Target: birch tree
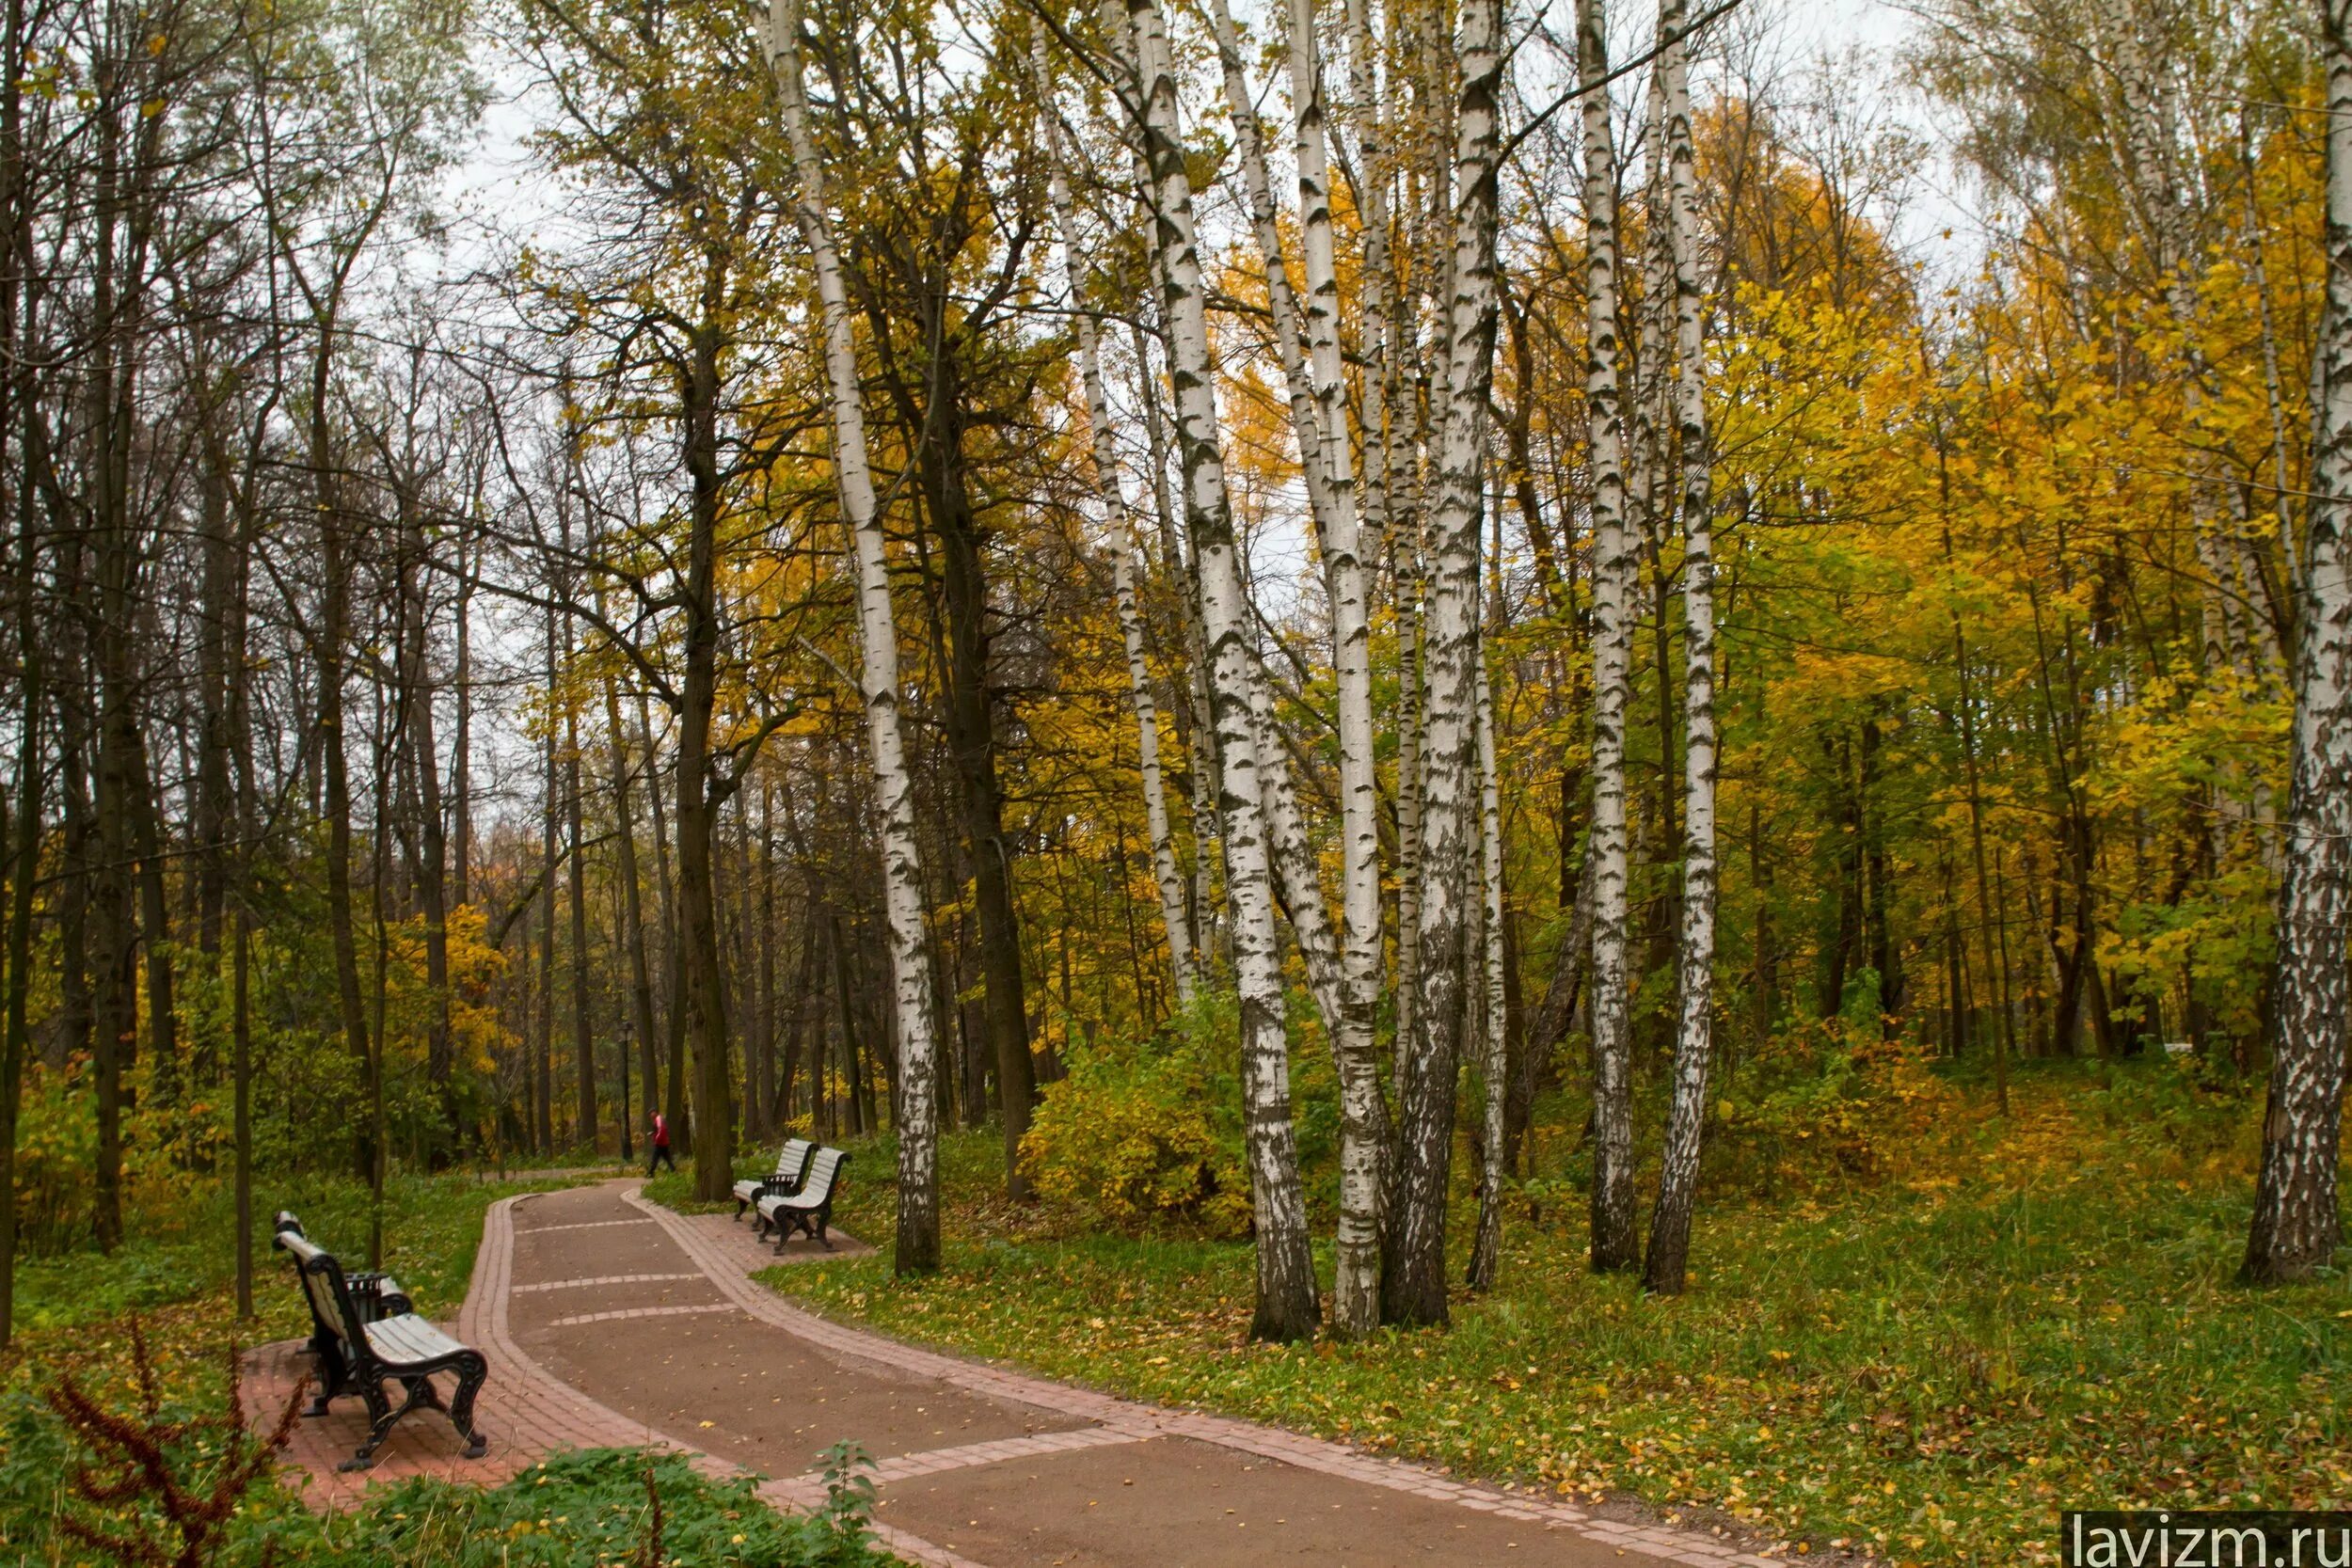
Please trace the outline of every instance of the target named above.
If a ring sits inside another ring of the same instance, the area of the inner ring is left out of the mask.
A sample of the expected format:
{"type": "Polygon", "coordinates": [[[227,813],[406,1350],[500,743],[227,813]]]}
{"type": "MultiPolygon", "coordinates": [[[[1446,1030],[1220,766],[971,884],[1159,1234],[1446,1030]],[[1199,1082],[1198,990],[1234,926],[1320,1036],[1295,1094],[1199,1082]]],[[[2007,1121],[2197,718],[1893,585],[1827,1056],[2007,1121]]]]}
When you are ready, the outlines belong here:
{"type": "Polygon", "coordinates": [[[780,113],[798,181],[796,216],[813,259],[818,280],[839,499],[852,543],[863,692],[881,832],[884,895],[899,1054],[895,1118],[898,1140],[898,1228],[894,1267],[901,1275],[934,1271],[940,1262],[936,1152],[936,1047],[930,966],[926,945],[923,880],[913,789],[900,726],[898,643],[883,540],[868,454],[849,303],[819,163],[808,125],[801,62],[802,0],[771,0],[771,49],[780,113]]]}
{"type": "Polygon", "coordinates": [[[1683,1290],[1712,1041],[1712,975],[1717,887],[1716,811],[1715,641],[1711,523],[1711,463],[1704,400],[1704,301],[1697,257],[1697,184],[1688,76],[1687,0],[1661,0],[1658,24],[1661,50],[1656,69],[1662,97],[1666,242],[1675,313],[1672,406],[1681,472],[1678,502],[1684,540],[1682,584],[1685,621],[1683,885],[1678,957],[1678,1018],[1673,1094],[1645,1272],[1645,1288],[1661,1294],[1683,1290]]]}
{"type": "Polygon", "coordinates": [[[1468,1282],[1475,1289],[1490,1288],[1496,1281],[1501,1250],[1507,1080],[1507,1022],[1504,1004],[1505,964],[1502,932],[1504,913],[1501,797],[1497,759],[1492,685],[1485,657],[1479,658],[1476,674],[1476,732],[1480,812],[1480,884],[1482,898],[1478,949],[1480,983],[1476,990],[1481,1086],[1480,1174],[1478,1220],[1468,1282]]]}
{"type": "Polygon", "coordinates": [[[2346,880],[2352,878],[2352,545],[2345,533],[2352,517],[2352,0],[2322,0],[2320,20],[2327,104],[2324,317],[2314,352],[2312,496],[2298,581],[2301,629],[2294,668],[2294,719],[2285,866],[2279,897],[2276,1039],[2253,1212],[2243,1274],[2256,1283],[2307,1278],[2329,1263],[2341,1238],[2337,1185],[2347,1043],[2346,880]]]}
{"type": "Polygon", "coordinates": [[[1242,1031],[1244,1116],[1256,1240],[1256,1296],[1251,1337],[1280,1341],[1310,1337],[1317,1324],[1318,1306],[1291,1111],[1283,999],[1251,697],[1250,628],[1223,464],[1192,190],[1179,131],[1177,86],[1158,0],[1125,0],[1130,47],[1153,220],[1152,248],[1158,261],[1186,522],[1200,576],[1200,602],[1220,768],[1220,803],[1242,1031]]]}
{"type": "Polygon", "coordinates": [[[1331,506],[1318,531],[1331,615],[1338,733],[1342,855],[1342,1015],[1337,1045],[1342,1089],[1342,1169],[1334,1294],[1334,1325],[1343,1336],[1366,1335],[1377,1322],[1380,1156],[1389,1135],[1378,1079],[1375,1019],[1384,962],[1369,620],[1359,498],[1348,423],[1324,91],[1313,0],[1290,0],[1288,57],[1295,116],[1311,384],[1331,506]]]}
{"type": "Polygon", "coordinates": [[[1483,506],[1483,447],[1498,316],[1494,279],[1502,36],[1501,0],[1465,0],[1457,24],[1461,80],[1455,118],[1454,194],[1445,400],[1432,538],[1434,561],[1428,611],[1424,853],[1426,876],[1420,911],[1420,995],[1400,1107],[1401,1129],[1382,1285],[1383,1318],[1401,1325],[1446,1323],[1445,1236],[1456,1075],[1466,1019],[1463,997],[1478,890],[1475,861],[1476,668],[1480,658],[1477,616],[1483,506]]]}
{"type": "Polygon", "coordinates": [[[1631,1267],[1638,1254],[1634,1227],[1627,974],[1628,868],[1624,725],[1629,692],[1631,619],[1629,599],[1637,562],[1627,518],[1619,378],[1615,166],[1603,0],[1579,0],[1578,59],[1581,82],[1588,319],[1586,391],[1592,515],[1596,556],[1593,595],[1593,800],[1590,848],[1594,868],[1590,1020],[1594,1087],[1594,1169],[1591,1200],[1591,1264],[1597,1271],[1631,1267]]]}
{"type": "Polygon", "coordinates": [[[1134,524],[1119,478],[1114,430],[1101,361],[1099,315],[1083,299],[1083,276],[1060,123],[1055,110],[1042,31],[1033,36],[1031,63],[1049,154],[1050,193],[1063,251],[1065,276],[1078,341],[1088,422],[1089,447],[1108,534],[1116,606],[1128,670],[1130,698],[1137,728],[1137,757],[1154,873],[1178,1004],[1188,1006],[1197,990],[1198,958],[1192,948],[1183,884],[1177,867],[1160,762],[1157,706],[1152,689],[1136,597],[1134,524]]]}

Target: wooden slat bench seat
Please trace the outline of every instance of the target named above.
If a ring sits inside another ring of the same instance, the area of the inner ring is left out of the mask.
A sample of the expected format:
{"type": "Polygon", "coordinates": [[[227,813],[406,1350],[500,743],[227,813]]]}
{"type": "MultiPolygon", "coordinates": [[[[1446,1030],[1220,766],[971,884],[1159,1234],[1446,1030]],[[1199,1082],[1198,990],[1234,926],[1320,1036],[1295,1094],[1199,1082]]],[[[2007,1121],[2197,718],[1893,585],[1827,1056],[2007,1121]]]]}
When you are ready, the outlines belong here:
{"type": "Polygon", "coordinates": [[[756,1199],[757,1230],[774,1232],[778,1253],[795,1231],[809,1235],[828,1250],[833,1249],[827,1234],[833,1198],[848,1154],[831,1148],[820,1148],[812,1158],[805,1180],[795,1192],[770,1194],[756,1199]]]}
{"type": "Polygon", "coordinates": [[[778,1157],[773,1172],[766,1178],[737,1180],[732,1187],[738,1206],[735,1218],[740,1220],[748,1209],[761,1197],[772,1194],[787,1194],[798,1190],[805,1179],[817,1147],[811,1140],[793,1138],[786,1142],[778,1157]]]}
{"type": "MultiPolygon", "coordinates": [[[[376,1271],[345,1271],[345,1281],[362,1319],[369,1322],[413,1311],[413,1302],[391,1275],[376,1271]]],[[[321,1311],[322,1294],[306,1287],[305,1295],[313,1325],[310,1346],[314,1354],[329,1354],[339,1339],[332,1324],[331,1300],[326,1312],[321,1311]]],[[[289,1211],[278,1211],[274,1219],[275,1235],[307,1235],[298,1218],[289,1211]]],[[[314,1401],[310,1415],[324,1415],[328,1396],[323,1393],[314,1401]]]]}
{"type": "Polygon", "coordinates": [[[369,1468],[380,1446],[402,1418],[419,1406],[442,1410],[465,1443],[464,1457],[480,1458],[486,1450],[486,1437],[472,1421],[473,1405],[488,1372],[485,1356],[406,1308],[377,1318],[364,1312],[346,1275],[336,1257],[308,1239],[297,1225],[279,1228],[273,1244],[291,1256],[318,1329],[310,1347],[317,1361],[321,1393],[306,1415],[324,1416],[331,1399],[356,1394],[365,1402],[370,1419],[368,1439],[338,1469],[348,1471],[369,1468]],[[455,1392],[446,1404],[431,1380],[441,1371],[454,1374],[455,1392]],[[396,1408],[384,1389],[387,1381],[399,1384],[406,1397],[396,1408]]]}

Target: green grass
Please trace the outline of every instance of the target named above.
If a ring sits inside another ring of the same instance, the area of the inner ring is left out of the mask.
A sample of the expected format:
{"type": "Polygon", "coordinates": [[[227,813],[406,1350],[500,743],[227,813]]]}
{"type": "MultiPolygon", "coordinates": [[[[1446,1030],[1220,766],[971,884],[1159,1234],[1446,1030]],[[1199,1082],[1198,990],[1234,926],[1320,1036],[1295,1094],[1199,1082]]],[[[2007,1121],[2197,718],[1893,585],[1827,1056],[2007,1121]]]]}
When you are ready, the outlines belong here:
{"type": "MultiPolygon", "coordinates": [[[[884,1249],[881,1257],[770,1273],[767,1281],[836,1315],[1124,1393],[1252,1417],[1554,1494],[1630,1496],[1663,1513],[1730,1515],[1761,1537],[1929,1564],[2051,1560],[2062,1506],[2352,1507],[2352,1300],[2340,1278],[2286,1291],[2250,1291],[2233,1283],[2249,1198],[2253,1108],[2242,1092],[2210,1092],[2160,1062],[2103,1070],[2078,1064],[2021,1072],[2012,1117],[1994,1117],[1982,1086],[1908,1069],[1882,1081],[1834,1159],[1812,1164],[1803,1128],[1757,1171],[1758,1149],[1726,1134],[1695,1242],[1693,1288],[1680,1299],[1645,1298],[1631,1279],[1591,1275],[1573,1163],[1538,1184],[1546,1224],[1515,1204],[1499,1289],[1483,1298],[1456,1292],[1452,1329],[1289,1348],[1248,1345],[1249,1249],[1173,1235],[1091,1235],[1083,1216],[1004,1205],[999,1147],[988,1133],[951,1136],[944,1159],[949,1248],[941,1276],[906,1284],[889,1277],[889,1192],[870,1160],[843,1195],[842,1224],[884,1249]]],[[[1545,1146],[1569,1148],[1573,1128],[1558,1125],[1545,1146]]]]}
{"type": "MultiPolygon", "coordinates": [[[[269,1218],[278,1207],[294,1210],[311,1236],[356,1266],[364,1260],[372,1204],[362,1184],[328,1178],[256,1181],[255,1323],[234,1323],[231,1200],[223,1182],[192,1177],[168,1195],[144,1193],[127,1226],[133,1239],[109,1257],[88,1249],[29,1261],[19,1271],[18,1341],[0,1362],[0,1563],[65,1566],[93,1560],[56,1528],[79,1449],[42,1396],[69,1373],[119,1411],[135,1407],[130,1342],[134,1323],[150,1347],[167,1413],[216,1414],[224,1408],[229,1347],[308,1335],[308,1317],[283,1258],[269,1249],[269,1218]]],[[[274,1482],[256,1489],[240,1510],[219,1561],[227,1565],[301,1564],[330,1568],[584,1568],[636,1560],[649,1524],[644,1453],[563,1454],[495,1490],[415,1481],[383,1492],[356,1515],[320,1518],[274,1482]]],[[[861,1544],[852,1516],[781,1516],[740,1485],[709,1481],[674,1457],[653,1457],[668,1560],[731,1568],[842,1568],[891,1560],[861,1544]]],[[[429,1316],[453,1317],[467,1291],[487,1204],[503,1196],[572,1184],[516,1172],[505,1182],[466,1175],[393,1178],[385,1192],[383,1259],[429,1316]]],[[[192,1450],[178,1457],[201,1474],[209,1456],[192,1450]]],[[[278,1412],[247,1413],[261,1426],[278,1412]]]]}
{"type": "MultiPolygon", "coordinates": [[[[16,1305],[16,1330],[38,1343],[47,1334],[122,1313],[216,1296],[225,1316],[234,1308],[233,1199],[226,1181],[190,1179],[169,1194],[148,1195],[126,1220],[126,1243],[109,1257],[89,1248],[19,1262],[16,1305]]],[[[386,1182],[382,1266],[394,1274],[428,1316],[453,1318],[469,1283],[485,1209],[501,1196],[568,1186],[569,1181],[514,1173],[506,1182],[469,1174],[392,1177],[386,1182]]],[[[255,1305],[262,1325],[247,1338],[283,1338],[307,1321],[284,1258],[270,1247],[273,1216],[282,1208],[297,1214],[310,1236],[353,1267],[366,1267],[372,1203],[366,1186],[351,1180],[313,1176],[256,1179],[253,1195],[255,1305]]]]}
{"type": "MultiPolygon", "coordinates": [[[[721,1482],[694,1472],[685,1456],[623,1449],[558,1454],[494,1489],[415,1478],[372,1493],[352,1514],[316,1514],[281,1490],[265,1490],[247,1499],[215,1560],[221,1568],[259,1568],[269,1563],[323,1568],[612,1568],[644,1561],[658,1525],[662,1561],[703,1568],[882,1568],[896,1560],[872,1546],[858,1502],[825,1513],[786,1515],[756,1497],[750,1477],[721,1482]]],[[[70,1462],[62,1449],[35,1433],[27,1434],[51,1473],[23,1489],[21,1441],[0,1467],[0,1483],[10,1483],[19,1527],[0,1527],[0,1552],[16,1549],[15,1562],[65,1564],[89,1562],[88,1548],[70,1537],[45,1530],[50,1508],[87,1513],[54,1482],[70,1462]]],[[[174,1540],[150,1518],[146,1533],[160,1543],[174,1540]]],[[[122,1529],[122,1510],[106,1515],[110,1530],[122,1529]]]]}
{"type": "Polygon", "coordinates": [[[715,1568],[875,1568],[895,1560],[872,1548],[853,1517],[781,1513],[753,1495],[750,1479],[716,1482],[694,1472],[683,1456],[606,1449],[556,1456],[493,1491],[414,1480],[389,1491],[351,1519],[317,1521],[318,1546],[304,1561],[365,1568],[377,1564],[445,1568],[580,1568],[642,1560],[653,1523],[648,1480],[660,1497],[662,1561],[715,1568]]]}

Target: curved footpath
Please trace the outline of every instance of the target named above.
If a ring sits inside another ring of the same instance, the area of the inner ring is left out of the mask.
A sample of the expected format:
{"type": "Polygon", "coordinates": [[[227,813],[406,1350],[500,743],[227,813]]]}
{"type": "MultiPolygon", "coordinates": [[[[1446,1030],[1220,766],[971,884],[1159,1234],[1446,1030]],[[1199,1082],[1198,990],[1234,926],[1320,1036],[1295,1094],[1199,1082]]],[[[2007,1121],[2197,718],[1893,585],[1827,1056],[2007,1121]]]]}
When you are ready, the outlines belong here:
{"type": "MultiPolygon", "coordinates": [[[[877,1462],[879,1535],[901,1558],[941,1568],[1245,1568],[1295,1561],[1330,1568],[1504,1560],[1555,1568],[1620,1568],[1643,1560],[1763,1568],[1775,1562],[1700,1532],[1618,1522],[1537,1497],[1487,1488],[1311,1437],[1233,1419],[1136,1403],[919,1348],[810,1315],[747,1276],[779,1259],[726,1215],[684,1216],[643,1200],[634,1180],[502,1199],[489,1209],[469,1295],[453,1332],[489,1355],[492,1372],[477,1414],[491,1441],[487,1458],[464,1462],[447,1422],[429,1411],[406,1418],[366,1476],[335,1473],[365,1429],[357,1400],[299,1426],[290,1455],[314,1504],[349,1507],[363,1484],[421,1473],[495,1483],[558,1449],[637,1445],[683,1451],[712,1475],[761,1474],[760,1495],[785,1508],[805,1507],[821,1497],[817,1455],[837,1440],[856,1439],[877,1462]]],[[[257,1350],[247,1386],[251,1409],[274,1410],[303,1369],[295,1342],[257,1350]]],[[[784,1260],[825,1255],[796,1240],[784,1260]]]]}

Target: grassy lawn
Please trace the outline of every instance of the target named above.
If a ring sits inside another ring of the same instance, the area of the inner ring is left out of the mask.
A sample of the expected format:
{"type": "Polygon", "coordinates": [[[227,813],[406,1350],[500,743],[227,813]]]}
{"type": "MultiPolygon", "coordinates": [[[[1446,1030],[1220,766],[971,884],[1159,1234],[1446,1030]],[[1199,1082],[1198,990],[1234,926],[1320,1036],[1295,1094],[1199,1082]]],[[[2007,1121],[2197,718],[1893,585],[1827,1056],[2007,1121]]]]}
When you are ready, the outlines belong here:
{"type": "MultiPolygon", "coordinates": [[[[1693,1289],[1680,1300],[1645,1298],[1631,1279],[1589,1275],[1574,1162],[1515,1201],[1501,1287],[1484,1298],[1457,1293],[1453,1329],[1286,1349],[1246,1344],[1251,1266],[1247,1245],[1169,1234],[1096,1235],[1083,1215],[1005,1204],[994,1134],[957,1134],[946,1146],[948,1263],[941,1277],[905,1285],[890,1279],[886,1148],[857,1160],[837,1209],[844,1227],[885,1248],[879,1258],[771,1272],[769,1282],[836,1315],[1124,1393],[1257,1418],[1556,1495],[1631,1497],[1661,1512],[1731,1514],[1763,1536],[1817,1551],[1836,1545],[1918,1564],[2054,1560],[2057,1511],[2065,1506],[2352,1507],[2352,1430],[2346,1420],[2352,1301],[2340,1277],[2293,1291],[2248,1291],[2234,1283],[2250,1181],[2253,1116],[2243,1092],[2213,1093],[2156,1062],[2037,1067],[2003,1119],[1983,1086],[1915,1069],[1890,1076],[1841,1148],[1816,1159],[1805,1132],[1768,1148],[1729,1133],[1695,1243],[1693,1289]]],[[[1573,1128],[1553,1127],[1545,1148],[1571,1147],[1573,1128]]]]}

